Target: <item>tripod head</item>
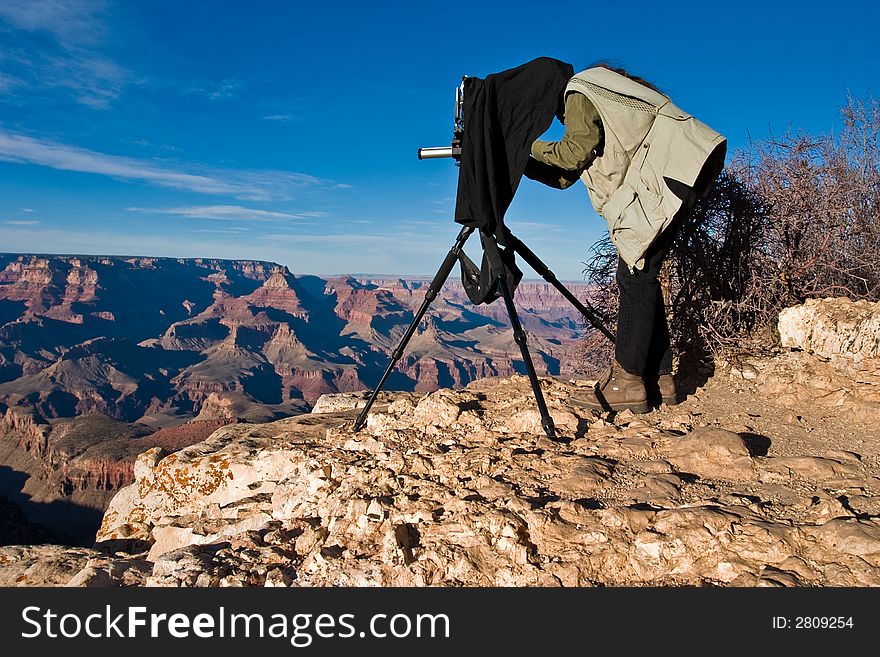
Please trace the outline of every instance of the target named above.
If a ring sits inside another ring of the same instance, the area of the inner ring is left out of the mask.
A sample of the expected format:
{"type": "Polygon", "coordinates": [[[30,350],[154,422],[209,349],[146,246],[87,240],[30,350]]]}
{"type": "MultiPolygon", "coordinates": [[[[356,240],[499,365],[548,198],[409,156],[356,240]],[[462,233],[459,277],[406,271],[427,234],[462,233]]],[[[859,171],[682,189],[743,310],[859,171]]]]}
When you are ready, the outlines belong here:
{"type": "Polygon", "coordinates": [[[461,151],[461,143],[464,129],[463,116],[464,87],[467,76],[462,76],[462,81],[455,91],[455,101],[453,134],[450,147],[423,147],[418,149],[418,157],[420,160],[452,157],[456,160],[457,167],[460,163],[461,151]]]}

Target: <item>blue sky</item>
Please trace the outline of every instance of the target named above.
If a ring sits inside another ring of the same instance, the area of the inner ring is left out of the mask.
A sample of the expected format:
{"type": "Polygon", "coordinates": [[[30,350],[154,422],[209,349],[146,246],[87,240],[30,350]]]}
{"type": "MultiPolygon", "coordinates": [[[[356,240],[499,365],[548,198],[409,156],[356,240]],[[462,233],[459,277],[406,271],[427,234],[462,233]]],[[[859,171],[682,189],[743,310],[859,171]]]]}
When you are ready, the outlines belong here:
{"type": "MultiPolygon", "coordinates": [[[[0,251],[266,259],[285,264],[295,273],[333,274],[359,272],[433,275],[459,230],[452,220],[458,170],[450,160],[418,161],[417,147],[449,144],[455,87],[463,74],[482,77],[541,56],[557,57],[580,69],[602,58],[654,81],[682,107],[727,136],[731,151],[792,128],[821,133],[839,129],[839,109],[848,95],[877,94],[876,28],[880,14],[874,2],[845,2],[832,9],[801,2],[676,3],[628,2],[622,15],[619,3],[453,2],[375,2],[0,0],[0,251]]],[[[580,280],[588,248],[605,231],[582,186],[558,192],[524,179],[506,222],[562,279],[580,280]]],[[[555,123],[546,138],[559,138],[562,128],[555,123]]]]}

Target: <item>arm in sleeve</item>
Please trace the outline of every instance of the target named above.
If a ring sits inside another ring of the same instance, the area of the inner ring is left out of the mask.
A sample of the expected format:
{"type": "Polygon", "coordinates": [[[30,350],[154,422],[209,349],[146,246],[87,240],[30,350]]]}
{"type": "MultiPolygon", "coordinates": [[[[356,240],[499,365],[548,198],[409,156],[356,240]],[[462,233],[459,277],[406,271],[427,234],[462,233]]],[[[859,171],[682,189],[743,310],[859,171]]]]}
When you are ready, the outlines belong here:
{"type": "Polygon", "coordinates": [[[540,162],[567,171],[580,173],[589,166],[595,157],[603,138],[603,131],[600,117],[594,106],[584,94],[572,92],[566,97],[564,122],[566,127],[566,133],[560,141],[552,142],[537,140],[532,144],[531,155],[540,162]]]}
{"type": "Polygon", "coordinates": [[[578,171],[568,171],[540,161],[533,157],[529,157],[524,173],[526,177],[554,188],[561,189],[566,189],[578,181],[579,175],[578,171]]]}

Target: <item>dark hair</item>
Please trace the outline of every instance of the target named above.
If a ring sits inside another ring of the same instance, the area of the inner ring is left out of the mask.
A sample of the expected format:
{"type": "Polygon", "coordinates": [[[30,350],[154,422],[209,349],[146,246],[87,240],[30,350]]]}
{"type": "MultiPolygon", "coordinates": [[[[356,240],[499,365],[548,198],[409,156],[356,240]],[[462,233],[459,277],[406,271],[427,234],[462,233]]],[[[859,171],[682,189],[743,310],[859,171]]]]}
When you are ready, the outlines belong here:
{"type": "Polygon", "coordinates": [[[591,65],[590,68],[601,67],[615,72],[657,92],[662,94],[663,92],[652,83],[638,76],[631,74],[622,67],[614,66],[607,62],[601,61],[591,65]]]}

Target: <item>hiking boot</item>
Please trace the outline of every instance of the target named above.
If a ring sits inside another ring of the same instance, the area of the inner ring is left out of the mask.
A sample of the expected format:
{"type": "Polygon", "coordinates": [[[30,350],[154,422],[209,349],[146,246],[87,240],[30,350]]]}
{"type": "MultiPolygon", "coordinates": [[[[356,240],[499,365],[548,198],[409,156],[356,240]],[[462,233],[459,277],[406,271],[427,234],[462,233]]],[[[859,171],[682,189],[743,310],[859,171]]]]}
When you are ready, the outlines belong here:
{"type": "Polygon", "coordinates": [[[649,376],[645,378],[645,384],[648,402],[652,406],[660,406],[661,404],[674,405],[678,403],[678,398],[677,391],[674,379],[672,373],[668,373],[652,377],[649,376]]]}
{"type": "Polygon", "coordinates": [[[597,382],[592,391],[574,395],[569,398],[570,403],[576,406],[589,409],[603,411],[617,411],[630,410],[635,413],[644,413],[649,411],[645,386],[641,376],[628,373],[615,361],[609,369],[597,382]]]}

